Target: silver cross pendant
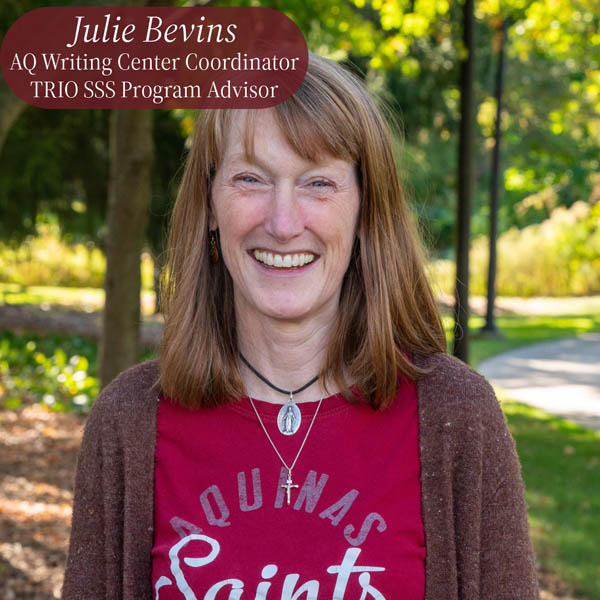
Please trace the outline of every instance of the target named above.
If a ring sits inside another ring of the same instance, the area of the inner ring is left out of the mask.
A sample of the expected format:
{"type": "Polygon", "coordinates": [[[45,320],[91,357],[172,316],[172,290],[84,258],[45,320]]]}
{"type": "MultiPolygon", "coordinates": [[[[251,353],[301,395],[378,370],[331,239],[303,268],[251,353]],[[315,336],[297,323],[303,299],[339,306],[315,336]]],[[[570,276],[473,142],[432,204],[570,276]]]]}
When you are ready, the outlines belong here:
{"type": "Polygon", "coordinates": [[[279,487],[287,489],[286,490],[287,498],[287,504],[289,507],[290,503],[290,500],[291,488],[297,488],[300,486],[292,483],[291,470],[288,470],[288,475],[287,479],[286,484],[283,484],[279,487]]]}

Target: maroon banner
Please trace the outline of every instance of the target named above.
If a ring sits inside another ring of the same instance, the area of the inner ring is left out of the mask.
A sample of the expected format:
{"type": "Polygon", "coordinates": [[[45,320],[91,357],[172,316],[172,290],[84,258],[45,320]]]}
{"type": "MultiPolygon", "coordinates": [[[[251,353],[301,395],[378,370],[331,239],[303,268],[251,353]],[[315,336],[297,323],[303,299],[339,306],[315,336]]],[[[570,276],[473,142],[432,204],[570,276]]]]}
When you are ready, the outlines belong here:
{"type": "Polygon", "coordinates": [[[30,104],[44,108],[76,109],[81,108],[122,109],[221,108],[265,108],[275,106],[289,97],[297,90],[305,76],[308,60],[306,42],[295,23],[278,11],[261,7],[155,7],[46,7],[27,12],[13,24],[4,38],[0,52],[0,63],[5,80],[17,95],[30,104]]]}

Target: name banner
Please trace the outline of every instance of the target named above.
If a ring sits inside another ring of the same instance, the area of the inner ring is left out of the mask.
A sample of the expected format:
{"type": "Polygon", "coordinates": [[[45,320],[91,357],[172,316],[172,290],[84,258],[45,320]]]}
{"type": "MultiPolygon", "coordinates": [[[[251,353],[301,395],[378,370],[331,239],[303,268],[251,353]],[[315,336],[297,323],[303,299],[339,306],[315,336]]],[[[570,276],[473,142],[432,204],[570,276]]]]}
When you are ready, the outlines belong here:
{"type": "Polygon", "coordinates": [[[268,108],[281,103],[297,90],[305,76],[308,62],[308,52],[304,37],[294,22],[277,10],[261,7],[45,7],[28,12],[13,24],[4,38],[0,52],[0,63],[4,78],[14,93],[30,104],[44,108],[77,109],[268,108]]]}

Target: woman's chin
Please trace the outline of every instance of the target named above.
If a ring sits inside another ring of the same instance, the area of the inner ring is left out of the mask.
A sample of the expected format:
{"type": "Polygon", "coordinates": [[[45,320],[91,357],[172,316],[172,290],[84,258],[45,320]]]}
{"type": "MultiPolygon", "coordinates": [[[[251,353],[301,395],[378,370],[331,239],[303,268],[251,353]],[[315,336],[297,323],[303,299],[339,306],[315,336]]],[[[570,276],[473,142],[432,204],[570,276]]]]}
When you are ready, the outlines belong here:
{"type": "Polygon", "coordinates": [[[308,302],[304,302],[296,295],[286,298],[279,297],[268,301],[256,303],[253,313],[256,318],[264,318],[273,319],[281,321],[289,321],[298,322],[310,318],[314,311],[313,303],[308,302]]]}
{"type": "Polygon", "coordinates": [[[264,317],[280,321],[299,322],[310,318],[310,311],[307,310],[300,307],[288,306],[283,307],[272,307],[261,312],[264,317]]]}
{"type": "Polygon", "coordinates": [[[247,295],[235,294],[237,315],[243,319],[257,320],[268,319],[298,323],[304,322],[328,320],[335,317],[339,304],[339,290],[330,292],[330,291],[308,283],[303,286],[286,286],[287,289],[269,290],[254,288],[253,293],[247,295]]]}

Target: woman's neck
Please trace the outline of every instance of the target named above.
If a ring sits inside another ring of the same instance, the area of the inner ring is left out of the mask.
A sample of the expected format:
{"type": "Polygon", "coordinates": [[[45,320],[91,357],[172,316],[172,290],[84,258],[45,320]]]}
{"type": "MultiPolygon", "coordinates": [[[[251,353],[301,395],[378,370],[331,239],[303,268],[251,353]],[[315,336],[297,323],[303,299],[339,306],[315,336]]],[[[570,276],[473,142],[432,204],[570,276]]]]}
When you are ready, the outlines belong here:
{"type": "MultiPolygon", "coordinates": [[[[330,337],[332,322],[293,323],[280,321],[273,319],[245,319],[238,314],[237,328],[239,349],[248,362],[264,377],[277,387],[286,390],[298,389],[319,374],[330,337]]],[[[274,403],[286,403],[289,398],[263,382],[240,360],[240,370],[247,396],[274,403]]],[[[315,401],[323,396],[333,394],[338,390],[330,384],[326,392],[318,381],[293,397],[296,402],[315,401]]]]}

